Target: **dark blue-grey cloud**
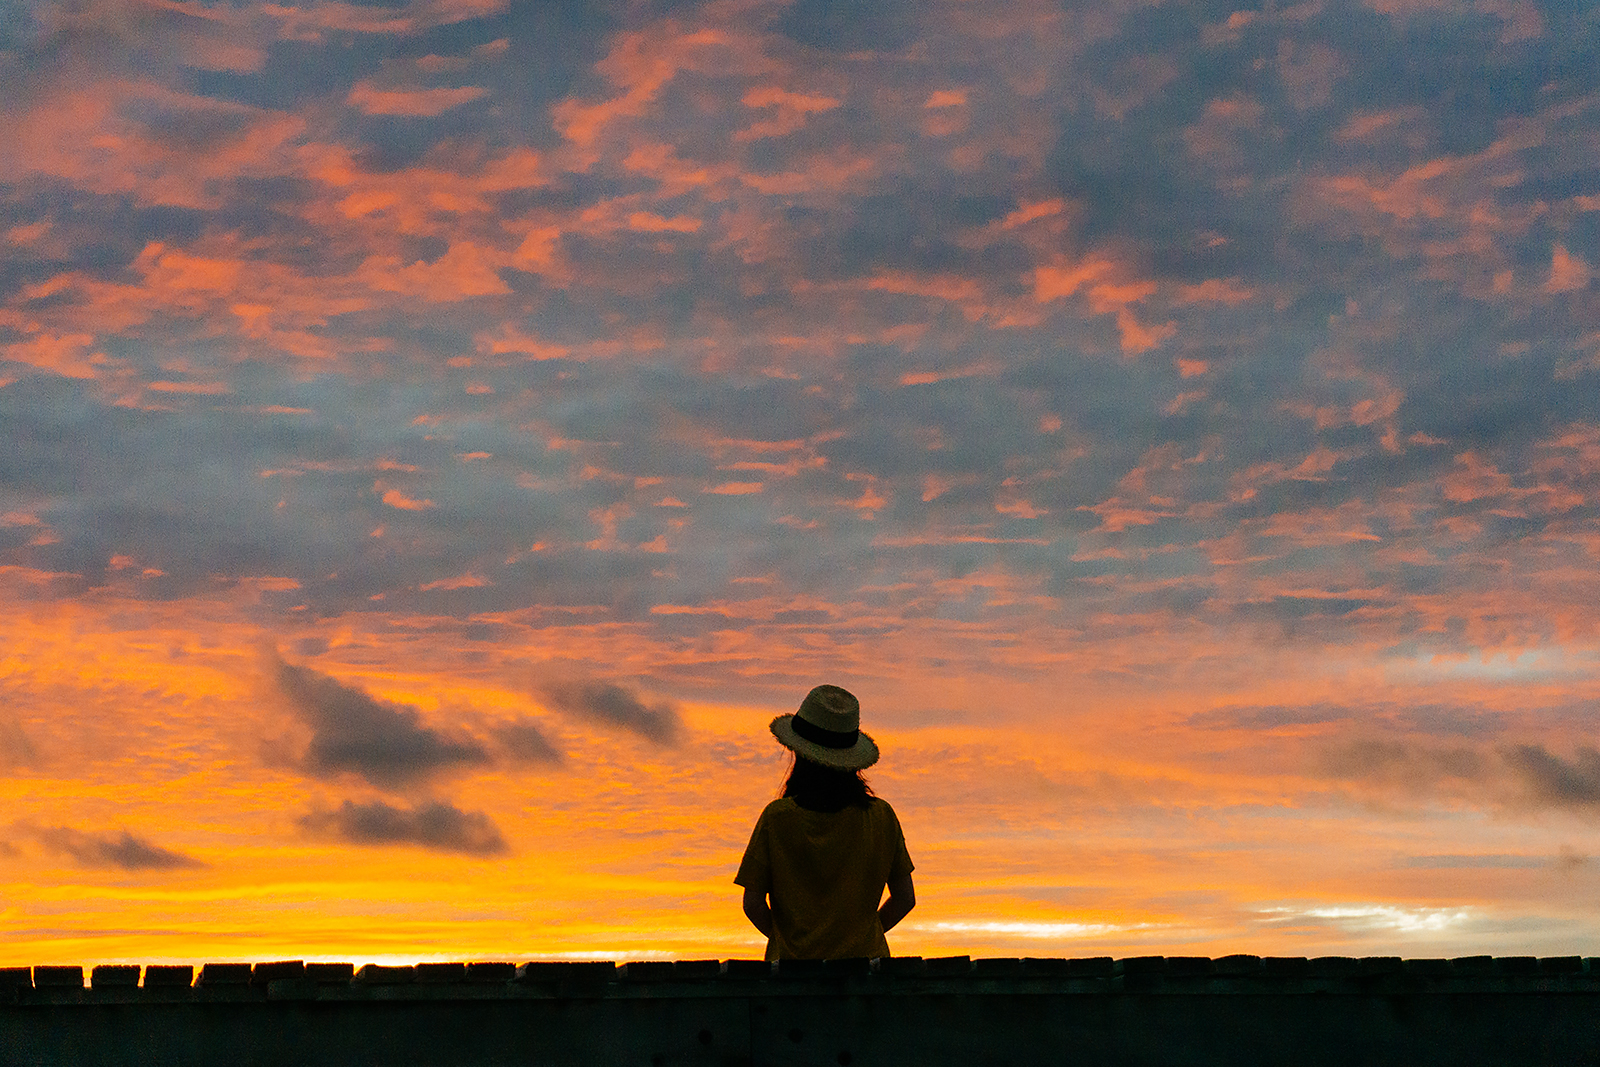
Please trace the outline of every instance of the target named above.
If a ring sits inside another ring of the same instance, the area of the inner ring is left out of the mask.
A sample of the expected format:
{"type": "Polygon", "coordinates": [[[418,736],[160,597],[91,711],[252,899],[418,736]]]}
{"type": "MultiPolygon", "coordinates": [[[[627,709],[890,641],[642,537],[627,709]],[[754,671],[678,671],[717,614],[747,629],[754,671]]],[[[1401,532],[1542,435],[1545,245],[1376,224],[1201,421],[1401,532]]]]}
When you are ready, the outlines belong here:
{"type": "MultiPolygon", "coordinates": [[[[1600,804],[1600,752],[1588,745],[1577,745],[1569,759],[1553,752],[1542,742],[1489,745],[1369,736],[1327,744],[1320,749],[1315,774],[1414,796],[1449,796],[1513,807],[1591,812],[1600,804]]],[[[1552,709],[1551,718],[1560,717],[1561,711],[1552,709]]],[[[1458,734],[1474,733],[1470,726],[1458,734]]]]}
{"type": "Polygon", "coordinates": [[[9,718],[0,718],[0,767],[30,766],[39,759],[39,751],[19,722],[9,718]]]}
{"type": "Polygon", "coordinates": [[[65,856],[86,867],[97,868],[115,868],[127,871],[153,871],[198,868],[206,866],[202,861],[183,853],[157,845],[126,830],[113,834],[98,834],[63,826],[34,828],[32,834],[42,847],[54,853],[65,856]]]}
{"type": "Polygon", "coordinates": [[[358,775],[379,788],[402,789],[418,786],[443,773],[487,766],[493,758],[481,742],[469,735],[449,733],[424,725],[417,709],[380,702],[362,690],[312,670],[275,659],[270,664],[276,684],[296,715],[312,730],[312,736],[298,762],[299,769],[316,777],[333,778],[347,773],[358,775]]]}
{"type": "Polygon", "coordinates": [[[680,714],[670,701],[659,701],[648,704],[634,692],[622,686],[605,682],[588,681],[555,683],[542,687],[541,694],[548,704],[556,709],[594,722],[625,729],[659,745],[673,746],[681,739],[684,729],[680,714]]]}
{"type": "Polygon", "coordinates": [[[1542,744],[1526,744],[1509,747],[1504,751],[1504,758],[1526,787],[1536,802],[1552,806],[1585,809],[1600,805],[1600,751],[1588,746],[1578,746],[1572,759],[1568,760],[1552,753],[1542,744]]]}
{"type": "Polygon", "coordinates": [[[345,800],[337,809],[311,812],[298,820],[302,828],[316,835],[329,836],[352,844],[366,846],[411,845],[435,851],[457,853],[480,857],[503,855],[509,852],[509,846],[497,826],[485,813],[462,810],[445,801],[428,801],[413,807],[396,807],[380,801],[361,803],[345,800]]]}
{"type": "Polygon", "coordinates": [[[549,738],[536,721],[529,717],[523,716],[515,719],[495,724],[488,730],[504,755],[513,762],[533,764],[558,765],[564,761],[563,754],[549,738]]]}

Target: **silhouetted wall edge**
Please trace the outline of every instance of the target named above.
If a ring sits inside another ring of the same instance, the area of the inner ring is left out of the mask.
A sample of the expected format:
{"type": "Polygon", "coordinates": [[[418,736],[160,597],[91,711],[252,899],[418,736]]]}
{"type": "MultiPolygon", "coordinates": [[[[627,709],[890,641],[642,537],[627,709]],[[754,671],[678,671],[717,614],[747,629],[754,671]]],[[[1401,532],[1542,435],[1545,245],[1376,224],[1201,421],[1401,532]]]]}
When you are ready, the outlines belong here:
{"type": "Polygon", "coordinates": [[[1150,958],[1119,960],[863,960],[769,966],[758,961],[653,961],[642,963],[427,964],[404,968],[298,963],[206,965],[190,985],[191,968],[145,968],[97,968],[89,988],[77,968],[0,969],[0,1063],[9,1064],[394,1065],[693,1065],[1060,1064],[1178,1065],[1249,1064],[1495,1065],[1600,1064],[1600,960],[1473,957],[1462,960],[1150,958]]]}

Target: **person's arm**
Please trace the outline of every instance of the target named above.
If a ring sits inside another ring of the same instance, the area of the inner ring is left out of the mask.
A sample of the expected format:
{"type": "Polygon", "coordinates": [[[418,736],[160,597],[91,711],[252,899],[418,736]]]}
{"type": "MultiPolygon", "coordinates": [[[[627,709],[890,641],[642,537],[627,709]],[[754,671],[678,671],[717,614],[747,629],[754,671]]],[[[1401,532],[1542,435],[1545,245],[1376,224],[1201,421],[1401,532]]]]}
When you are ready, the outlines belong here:
{"type": "MultiPolygon", "coordinates": [[[[879,909],[878,913],[882,928],[886,932],[892,928],[906,916],[914,907],[916,902],[912,875],[908,872],[902,876],[891,880],[887,884],[889,896],[879,909]]],[[[749,915],[748,893],[746,911],[749,915]]]]}
{"type": "Polygon", "coordinates": [[[772,934],[772,917],[766,893],[745,887],[743,897],[743,910],[747,917],[761,934],[770,938],[772,934]]]}

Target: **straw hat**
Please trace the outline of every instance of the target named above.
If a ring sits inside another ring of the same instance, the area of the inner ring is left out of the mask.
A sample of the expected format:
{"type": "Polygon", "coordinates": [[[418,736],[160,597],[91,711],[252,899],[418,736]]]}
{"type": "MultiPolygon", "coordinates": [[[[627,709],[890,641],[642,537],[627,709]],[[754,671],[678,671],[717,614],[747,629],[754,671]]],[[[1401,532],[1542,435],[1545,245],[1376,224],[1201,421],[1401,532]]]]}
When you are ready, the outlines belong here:
{"type": "Polygon", "coordinates": [[[879,759],[879,750],[874,741],[859,729],[859,704],[855,696],[843,688],[827,684],[814,687],[806,696],[795,714],[780,715],[771,722],[770,729],[779,742],[797,754],[820,764],[842,770],[858,770],[871,766],[879,759]]]}

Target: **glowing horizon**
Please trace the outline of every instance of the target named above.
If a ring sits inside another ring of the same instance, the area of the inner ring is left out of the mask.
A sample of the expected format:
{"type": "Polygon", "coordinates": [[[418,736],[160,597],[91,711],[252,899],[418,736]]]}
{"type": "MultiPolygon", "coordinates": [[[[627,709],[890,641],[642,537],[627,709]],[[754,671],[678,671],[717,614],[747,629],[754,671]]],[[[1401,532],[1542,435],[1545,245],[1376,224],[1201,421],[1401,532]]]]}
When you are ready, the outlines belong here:
{"type": "Polygon", "coordinates": [[[933,956],[1593,954],[1599,952],[1600,446],[1600,110],[1590,67],[1600,21],[1531,0],[1452,5],[1406,0],[1272,6],[879,0],[850,9],[820,0],[537,4],[464,0],[371,4],[97,0],[13,4],[0,27],[7,148],[0,161],[0,800],[0,965],[295,958],[356,961],[759,956],[731,879],[751,826],[785,769],[766,723],[824,680],[853,689],[884,758],[868,777],[900,815],[916,867],[919,908],[889,938],[895,953],[933,956]]]}

